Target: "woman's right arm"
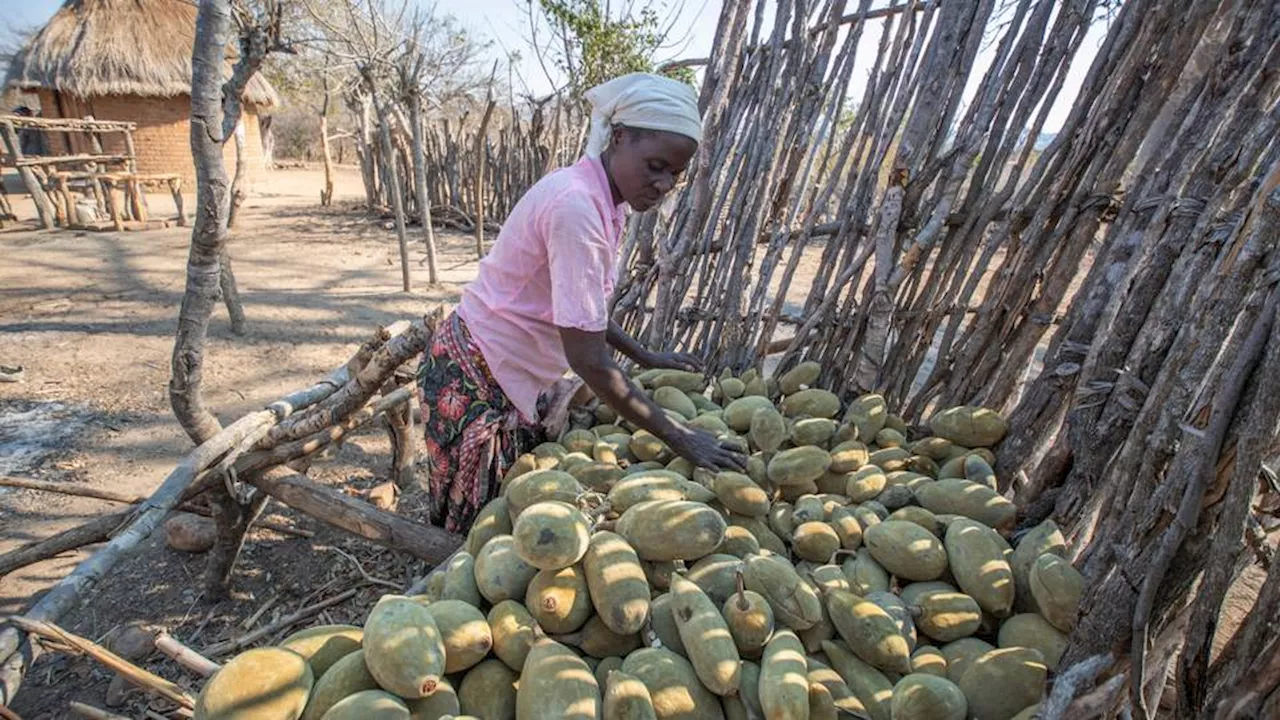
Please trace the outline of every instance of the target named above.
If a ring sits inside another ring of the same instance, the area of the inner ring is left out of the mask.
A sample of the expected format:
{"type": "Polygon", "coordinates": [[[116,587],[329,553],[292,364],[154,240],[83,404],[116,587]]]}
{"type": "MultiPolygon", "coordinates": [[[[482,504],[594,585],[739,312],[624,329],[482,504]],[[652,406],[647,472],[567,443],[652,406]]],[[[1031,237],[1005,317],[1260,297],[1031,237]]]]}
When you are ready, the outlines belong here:
{"type": "Polygon", "coordinates": [[[560,334],[566,357],[572,370],[606,403],[627,420],[664,441],[672,451],[688,460],[696,467],[745,471],[746,459],[735,447],[722,442],[708,432],[679,425],[637,388],[614,361],[604,332],[593,332],[561,327],[560,334]]]}

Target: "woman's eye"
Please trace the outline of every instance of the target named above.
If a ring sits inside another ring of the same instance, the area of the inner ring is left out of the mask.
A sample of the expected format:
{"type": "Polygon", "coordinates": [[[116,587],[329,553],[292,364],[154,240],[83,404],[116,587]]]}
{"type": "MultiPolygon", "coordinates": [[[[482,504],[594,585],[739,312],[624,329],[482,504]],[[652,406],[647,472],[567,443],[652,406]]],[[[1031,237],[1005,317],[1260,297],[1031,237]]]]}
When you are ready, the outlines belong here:
{"type": "Polygon", "coordinates": [[[649,162],[648,167],[651,172],[658,173],[662,172],[666,169],[661,163],[649,162]]]}

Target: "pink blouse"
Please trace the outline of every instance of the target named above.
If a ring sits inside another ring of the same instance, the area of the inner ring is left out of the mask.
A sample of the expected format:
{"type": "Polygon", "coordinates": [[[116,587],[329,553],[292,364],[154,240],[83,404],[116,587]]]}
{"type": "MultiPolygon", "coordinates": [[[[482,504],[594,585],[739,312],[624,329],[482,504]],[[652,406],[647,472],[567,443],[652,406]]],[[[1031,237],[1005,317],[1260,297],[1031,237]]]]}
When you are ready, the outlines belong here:
{"type": "Polygon", "coordinates": [[[606,172],[598,158],[584,157],[572,166],[555,171],[537,182],[514,206],[489,254],[481,262],[477,279],[465,287],[458,311],[501,388],[528,422],[537,421],[537,398],[569,370],[558,328],[573,328],[594,333],[608,330],[607,301],[614,288],[616,260],[625,217],[623,206],[614,203],[606,172]]]}

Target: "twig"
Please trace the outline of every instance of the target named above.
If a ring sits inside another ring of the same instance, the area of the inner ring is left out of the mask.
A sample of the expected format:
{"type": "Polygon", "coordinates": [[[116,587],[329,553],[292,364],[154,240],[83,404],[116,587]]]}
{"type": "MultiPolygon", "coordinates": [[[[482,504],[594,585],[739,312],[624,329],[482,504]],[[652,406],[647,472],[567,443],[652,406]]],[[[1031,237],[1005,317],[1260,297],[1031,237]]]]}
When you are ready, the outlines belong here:
{"type": "Polygon", "coordinates": [[[6,705],[0,704],[0,719],[7,720],[22,720],[22,718],[13,711],[9,709],[6,705]]]}
{"type": "Polygon", "coordinates": [[[242,622],[241,627],[243,631],[249,631],[266,612],[276,603],[279,598],[279,594],[274,594],[268,600],[251,615],[242,622]]]}
{"type": "Polygon", "coordinates": [[[361,563],[352,555],[336,547],[330,547],[329,549],[338,553],[353,563],[362,576],[365,583],[384,586],[399,591],[402,585],[396,583],[372,576],[366,571],[361,563]]]}
{"type": "Polygon", "coordinates": [[[219,643],[205,648],[203,655],[210,657],[215,657],[232,653],[282,629],[286,629],[299,622],[319,613],[326,608],[346,601],[355,596],[358,588],[354,587],[318,603],[303,608],[277,621],[259,628],[238,638],[219,643]]]}
{"type": "Polygon", "coordinates": [[[73,713],[89,720],[130,720],[126,717],[79,702],[73,701],[69,703],[69,708],[73,713]]]}
{"type": "Polygon", "coordinates": [[[166,632],[159,632],[154,640],[156,649],[183,667],[203,677],[208,677],[218,670],[221,666],[180,643],[166,632]]]}
{"type": "Polygon", "coordinates": [[[69,648],[91,657],[123,677],[129,682],[144,689],[154,691],[169,700],[187,708],[194,708],[194,700],[179,686],[131,663],[88,639],[75,635],[49,622],[35,621],[23,616],[9,616],[8,621],[28,633],[52,640],[65,645],[69,648]]]}

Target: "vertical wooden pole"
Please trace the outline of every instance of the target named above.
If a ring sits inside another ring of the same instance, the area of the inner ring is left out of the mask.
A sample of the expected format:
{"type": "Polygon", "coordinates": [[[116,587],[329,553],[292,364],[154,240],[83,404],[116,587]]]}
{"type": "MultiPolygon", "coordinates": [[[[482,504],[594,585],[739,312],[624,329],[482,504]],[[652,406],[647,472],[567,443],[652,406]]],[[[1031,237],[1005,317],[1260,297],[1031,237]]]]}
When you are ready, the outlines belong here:
{"type": "Polygon", "coordinates": [[[123,231],[124,229],[121,213],[120,203],[117,199],[116,188],[116,181],[112,178],[105,178],[104,181],[106,197],[109,211],[114,227],[115,231],[123,231]]]}
{"type": "MultiPolygon", "coordinates": [[[[487,94],[486,107],[476,135],[475,148],[476,166],[475,170],[473,199],[475,204],[474,212],[477,259],[481,259],[485,256],[484,241],[484,180],[486,160],[485,154],[487,129],[496,104],[493,95],[493,74],[491,73],[487,94]]],[[[495,60],[493,73],[497,71],[497,64],[495,60]]]]}
{"type": "Polygon", "coordinates": [[[403,198],[402,184],[400,179],[390,132],[390,116],[389,107],[379,114],[379,126],[384,167],[388,185],[387,192],[393,211],[400,252],[403,292],[410,292],[411,286],[403,198]]]}
{"type": "Polygon", "coordinates": [[[321,192],[321,207],[327,207],[331,204],[333,193],[333,175],[330,140],[328,132],[328,118],[331,99],[327,66],[322,75],[323,89],[323,101],[319,119],[320,125],[320,133],[324,174],[324,185],[321,192]]]}
{"type": "Polygon", "coordinates": [[[168,181],[169,186],[174,202],[177,214],[177,222],[178,226],[185,227],[187,223],[185,213],[183,196],[182,195],[182,183],[181,178],[173,178],[168,181]]]}
{"type": "Polygon", "coordinates": [[[13,159],[26,188],[33,200],[40,220],[45,229],[52,229],[56,226],[52,205],[31,168],[18,164],[24,159],[18,137],[11,123],[0,121],[0,126],[5,144],[10,155],[13,159]]]}
{"type": "Polygon", "coordinates": [[[423,134],[424,130],[420,95],[414,93],[409,96],[411,128],[412,132],[414,185],[426,244],[429,283],[435,284],[439,281],[435,241],[431,213],[431,208],[426,170],[426,154],[423,134]]]}

